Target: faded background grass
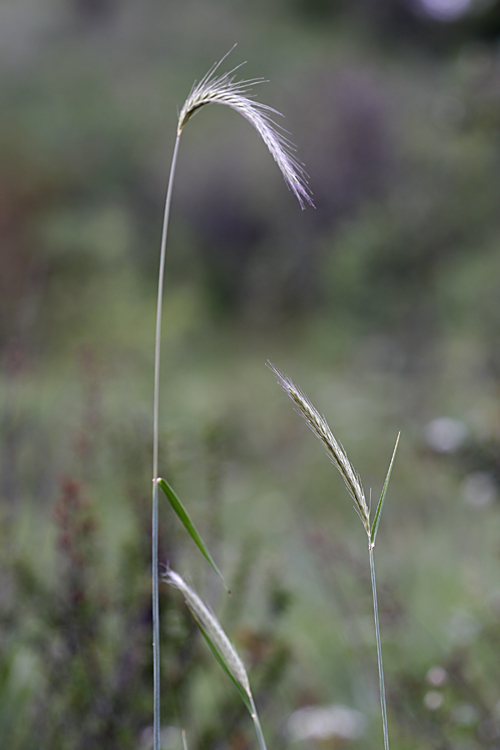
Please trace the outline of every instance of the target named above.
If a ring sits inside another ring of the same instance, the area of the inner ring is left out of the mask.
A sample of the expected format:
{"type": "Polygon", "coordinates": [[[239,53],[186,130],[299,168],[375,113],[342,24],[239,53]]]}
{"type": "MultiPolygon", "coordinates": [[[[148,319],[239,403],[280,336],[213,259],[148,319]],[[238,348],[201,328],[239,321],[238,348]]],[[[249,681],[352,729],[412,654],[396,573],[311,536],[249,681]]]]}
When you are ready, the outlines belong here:
{"type": "MultiPolygon", "coordinates": [[[[338,746],[340,727],[298,742],[286,721],[300,706],[342,704],[364,713],[353,748],[382,745],[366,539],[340,478],[278,387],[265,362],[269,358],[307,392],[378,499],[398,429],[403,433],[376,548],[390,732],[395,748],[488,748],[500,743],[500,515],[499,329],[500,319],[500,109],[499,4],[396,0],[286,0],[237,3],[224,0],[3,0],[0,4],[0,498],[1,502],[0,685],[0,747],[18,748],[147,748],[152,708],[149,557],[154,309],[161,216],[177,113],[194,81],[238,41],[229,65],[249,60],[241,75],[271,79],[255,91],[259,99],[281,111],[308,171],[317,209],[301,211],[250,125],[226,108],[208,108],[187,127],[181,146],[168,252],[163,359],[161,468],[191,512],[235,593],[229,601],[164,504],[161,557],[186,576],[215,608],[247,664],[270,748],[338,746]]],[[[162,594],[164,726],[186,725],[190,749],[254,746],[251,724],[217,664],[213,664],[178,596],[164,587],[162,594]]],[[[166,749],[180,744],[174,730],[165,734],[166,749]]]]}

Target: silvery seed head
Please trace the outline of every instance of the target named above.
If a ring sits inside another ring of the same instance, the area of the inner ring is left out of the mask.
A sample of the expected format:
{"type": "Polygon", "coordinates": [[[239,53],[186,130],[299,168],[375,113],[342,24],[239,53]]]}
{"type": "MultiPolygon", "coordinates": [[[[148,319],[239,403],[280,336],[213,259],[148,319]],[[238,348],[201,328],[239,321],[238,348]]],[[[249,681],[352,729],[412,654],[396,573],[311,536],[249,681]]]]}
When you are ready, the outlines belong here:
{"type": "Polygon", "coordinates": [[[250,686],[246,670],[241,659],[215,616],[208,608],[194,590],[184,581],[180,575],[168,569],[162,577],[165,582],[180,590],[193,614],[199,622],[223,658],[234,679],[243,687],[248,696],[251,696],[250,686]]]}
{"type": "Polygon", "coordinates": [[[286,184],[295,194],[302,208],[308,203],[313,206],[311,195],[307,183],[307,175],[302,165],[293,154],[295,147],[283,133],[284,131],[272,119],[273,115],[282,115],[274,109],[264,104],[254,101],[250,92],[252,86],[261,82],[265,79],[254,79],[237,81],[234,74],[239,66],[221,75],[214,75],[227,54],[208,71],[199,83],[195,83],[179,114],[178,127],[179,136],[188,120],[203,106],[216,103],[227,105],[238,112],[251,123],[260,135],[280,169],[286,184]]]}

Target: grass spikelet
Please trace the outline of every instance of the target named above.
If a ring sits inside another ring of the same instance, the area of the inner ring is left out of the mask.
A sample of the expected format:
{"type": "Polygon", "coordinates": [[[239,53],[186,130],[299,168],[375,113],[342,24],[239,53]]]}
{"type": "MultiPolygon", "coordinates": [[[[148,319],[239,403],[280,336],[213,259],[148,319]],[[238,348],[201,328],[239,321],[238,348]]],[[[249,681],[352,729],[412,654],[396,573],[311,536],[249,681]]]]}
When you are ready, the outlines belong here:
{"type": "Polygon", "coordinates": [[[263,140],[277,164],[287,185],[294,193],[303,209],[306,203],[313,204],[307,181],[307,176],[302,165],[293,155],[294,146],[283,133],[279,125],[273,121],[272,116],[282,114],[269,106],[252,100],[251,87],[265,81],[261,78],[242,80],[235,80],[235,72],[241,65],[221,75],[214,75],[227,55],[215,64],[201,80],[194,85],[179,114],[178,127],[178,135],[180,135],[186,123],[203,106],[214,104],[222,104],[230,107],[239,113],[252,124],[263,140]]]}
{"type": "Polygon", "coordinates": [[[243,663],[219,622],[215,616],[204,603],[195,591],[183,580],[181,576],[172,570],[168,570],[163,577],[163,580],[181,591],[190,609],[203,630],[206,636],[216,648],[234,679],[243,688],[247,695],[251,696],[249,680],[243,663]]]}
{"type": "Polygon", "coordinates": [[[278,383],[294,403],[297,411],[304,419],[309,427],[324,445],[332,461],[339,471],[355,504],[355,508],[370,539],[370,527],[369,511],[366,501],[364,492],[359,475],[350,462],[344,448],[335,438],[325,418],[316,409],[305,394],[295,385],[291,379],[276,368],[272,363],[267,364],[276,376],[278,383]]]}

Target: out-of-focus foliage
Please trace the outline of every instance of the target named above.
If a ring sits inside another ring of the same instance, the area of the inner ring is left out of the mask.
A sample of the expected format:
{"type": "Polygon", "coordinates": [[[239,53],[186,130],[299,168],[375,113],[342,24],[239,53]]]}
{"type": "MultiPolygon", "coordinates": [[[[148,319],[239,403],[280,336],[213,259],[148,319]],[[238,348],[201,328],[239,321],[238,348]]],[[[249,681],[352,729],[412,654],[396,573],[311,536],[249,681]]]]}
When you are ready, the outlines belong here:
{"type": "MultiPolygon", "coordinates": [[[[0,655],[0,746],[13,748],[148,747],[151,720],[149,530],[153,326],[158,252],[166,177],[178,110],[193,83],[235,43],[227,66],[248,60],[242,74],[271,79],[257,90],[259,99],[280,110],[308,172],[317,209],[301,212],[249,124],[224,108],[206,109],[189,123],[181,144],[169,242],[165,304],[160,471],[172,479],[234,593],[229,600],[189,546],[166,502],[162,509],[162,560],[189,576],[217,611],[247,664],[270,748],[295,744],[287,719],[300,706],[344,703],[365,714],[369,729],[353,746],[379,747],[378,702],[366,550],[343,486],[263,366],[268,357],[306,389],[343,443],[366,485],[378,497],[397,432],[403,433],[376,545],[391,737],[399,748],[495,748],[499,735],[497,648],[499,623],[500,281],[499,221],[500,110],[499,3],[461,0],[288,0],[235,3],[224,0],[4,0],[0,5],[0,520],[1,534],[0,655]]],[[[247,717],[207,654],[177,596],[162,590],[164,746],[174,748],[185,725],[190,749],[228,746],[241,749],[253,740],[247,717]]]]}

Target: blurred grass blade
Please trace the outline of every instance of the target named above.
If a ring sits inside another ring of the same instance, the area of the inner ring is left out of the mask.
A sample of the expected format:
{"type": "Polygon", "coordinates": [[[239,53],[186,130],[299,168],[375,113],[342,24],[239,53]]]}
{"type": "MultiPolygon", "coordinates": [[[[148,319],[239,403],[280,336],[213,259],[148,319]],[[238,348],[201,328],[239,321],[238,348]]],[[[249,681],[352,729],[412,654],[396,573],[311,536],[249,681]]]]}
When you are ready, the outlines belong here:
{"type": "Polygon", "coordinates": [[[370,537],[370,547],[374,548],[376,536],[380,520],[382,508],[390,479],[397,449],[400,437],[400,433],[398,433],[390,464],[377,508],[372,527],[370,537]]]}
{"type": "Polygon", "coordinates": [[[193,614],[202,634],[215,657],[238,691],[250,714],[253,718],[254,708],[253,703],[250,696],[240,682],[236,679],[220,651],[210,637],[195,613],[193,611],[193,614]]]}
{"type": "Polygon", "coordinates": [[[174,570],[167,570],[163,577],[164,581],[178,589],[184,595],[186,602],[194,617],[204,637],[217,660],[238,690],[250,713],[253,714],[254,709],[248,677],[245,667],[242,661],[214,613],[210,610],[194,590],[174,570]]]}
{"type": "Polygon", "coordinates": [[[253,698],[247,673],[244,664],[226,634],[215,615],[206,605],[192,588],[174,571],[167,569],[163,576],[163,580],[183,593],[187,604],[193,615],[211,651],[238,691],[253,721],[259,744],[261,750],[267,750],[256,708],[253,698]]]}
{"type": "Polygon", "coordinates": [[[252,694],[247,692],[243,686],[233,675],[223,656],[215,644],[210,638],[208,634],[194,613],[193,614],[200,630],[216,659],[228,676],[240,695],[253,721],[260,749],[261,750],[267,750],[265,741],[260,722],[253,698],[252,694]]]}
{"type": "Polygon", "coordinates": [[[209,551],[191,520],[185,508],[175,492],[165,479],[159,477],[157,482],[169,501],[173,509],[181,521],[187,531],[201,552],[221,580],[225,588],[229,592],[222,575],[209,551]]]}
{"type": "Polygon", "coordinates": [[[252,706],[251,715],[254,726],[259,744],[260,750],[267,750],[267,748],[260,721],[252,695],[250,695],[251,704],[252,706]]]}

